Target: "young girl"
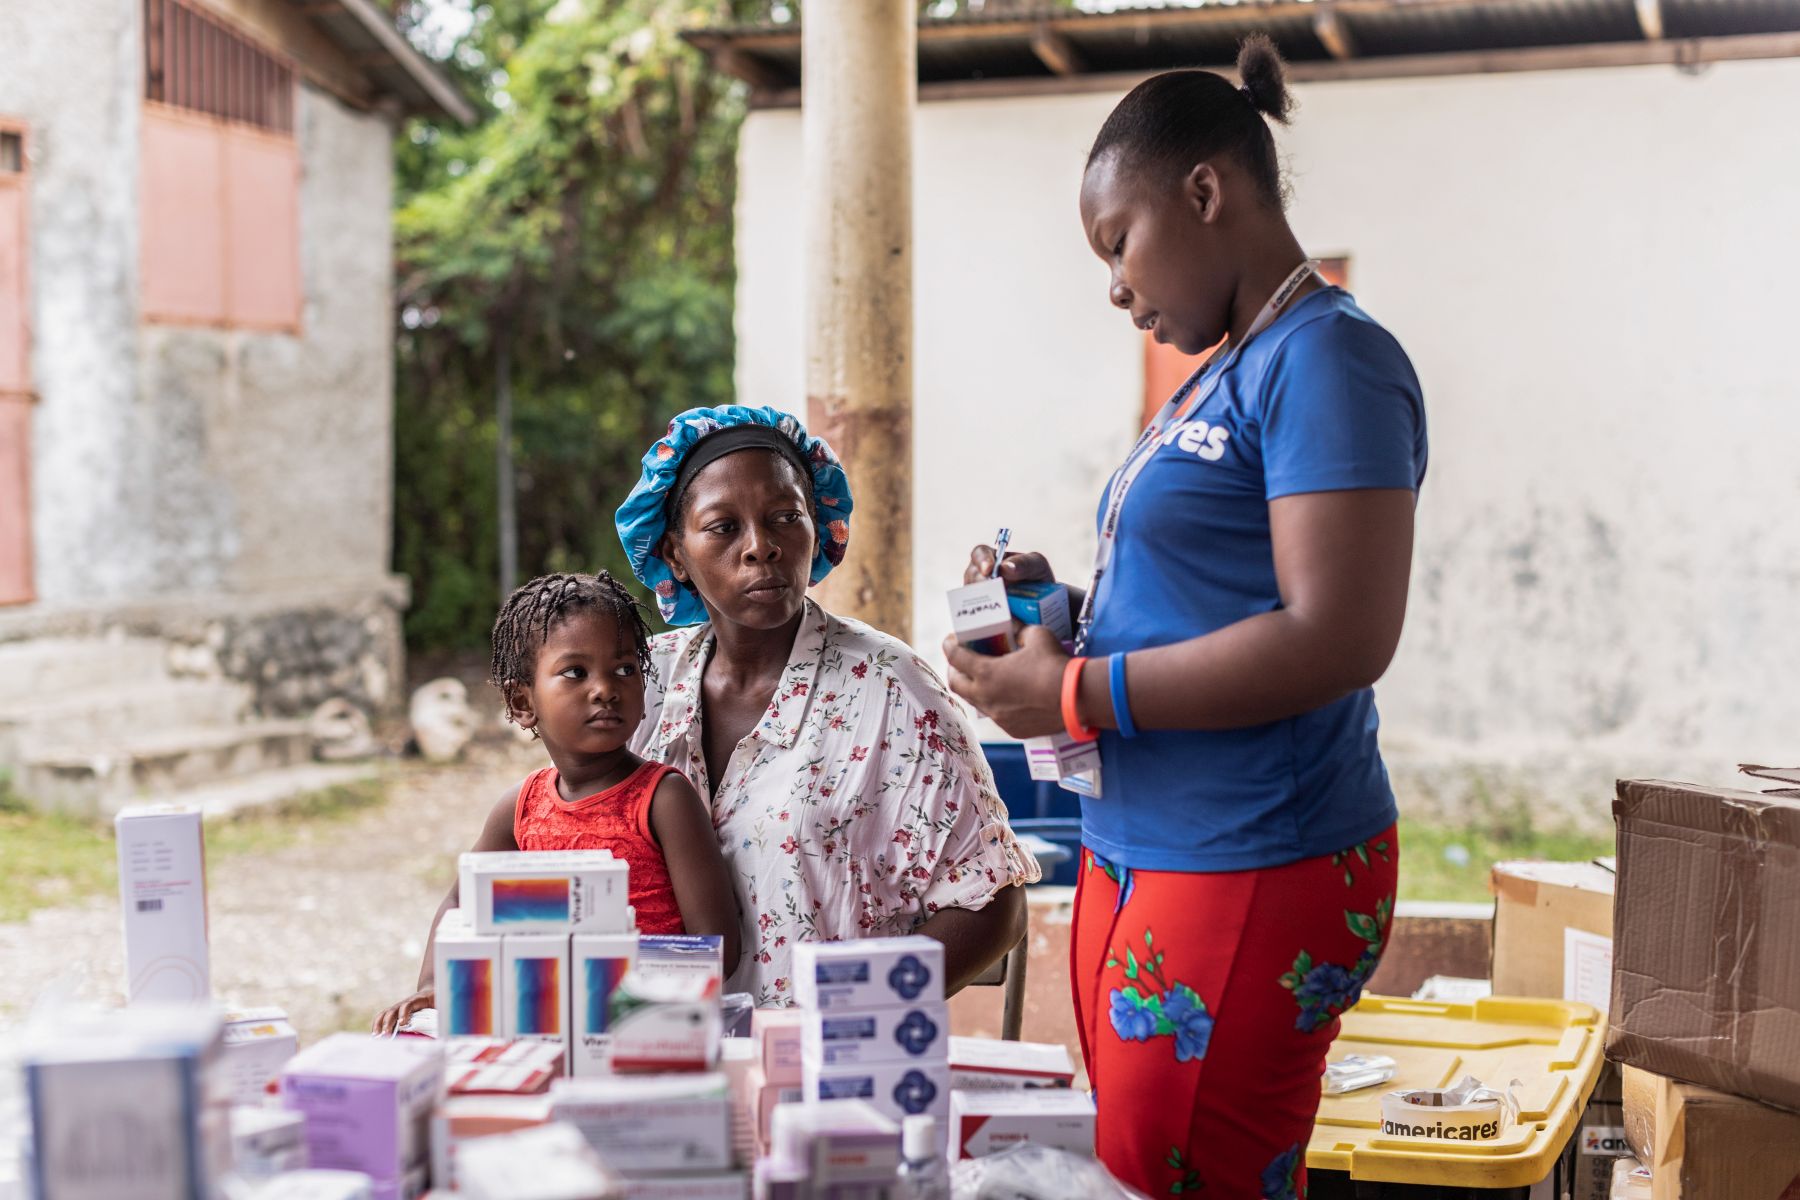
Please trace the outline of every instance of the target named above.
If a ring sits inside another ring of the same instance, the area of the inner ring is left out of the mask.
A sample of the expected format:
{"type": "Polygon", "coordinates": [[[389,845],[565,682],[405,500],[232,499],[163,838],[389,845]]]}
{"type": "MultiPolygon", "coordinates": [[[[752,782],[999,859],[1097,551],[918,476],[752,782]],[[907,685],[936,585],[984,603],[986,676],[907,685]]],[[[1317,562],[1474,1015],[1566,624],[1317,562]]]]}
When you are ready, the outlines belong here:
{"type": "MultiPolygon", "coordinates": [[[[726,975],[735,968],[741,935],[735,898],[708,810],[690,783],[675,769],[642,760],[626,747],[643,716],[649,635],[635,599],[606,572],[595,575],[547,575],[517,589],[504,604],[493,628],[491,680],[502,692],[508,718],[542,740],[553,765],[533,773],[496,803],[472,849],[479,851],[605,849],[629,863],[630,898],[642,933],[721,934],[726,975]]],[[[439,919],[460,901],[454,882],[434,918],[416,992],[377,1016],[373,1031],[391,1034],[417,1010],[434,1004],[432,943],[439,919]]]]}

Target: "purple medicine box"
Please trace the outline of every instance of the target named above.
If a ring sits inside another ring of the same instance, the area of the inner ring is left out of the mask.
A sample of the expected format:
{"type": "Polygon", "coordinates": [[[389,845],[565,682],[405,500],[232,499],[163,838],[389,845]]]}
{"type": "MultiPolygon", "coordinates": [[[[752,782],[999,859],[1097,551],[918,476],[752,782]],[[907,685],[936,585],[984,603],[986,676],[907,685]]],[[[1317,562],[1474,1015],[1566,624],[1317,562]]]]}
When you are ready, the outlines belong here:
{"type": "Polygon", "coordinates": [[[413,1038],[381,1038],[341,1032],[319,1042],[294,1057],[282,1071],[280,1087],[283,1107],[305,1113],[310,1162],[313,1167],[364,1172],[373,1180],[373,1200],[411,1200],[428,1156],[430,1115],[442,1091],[444,1074],[440,1047],[434,1040],[413,1038]]]}

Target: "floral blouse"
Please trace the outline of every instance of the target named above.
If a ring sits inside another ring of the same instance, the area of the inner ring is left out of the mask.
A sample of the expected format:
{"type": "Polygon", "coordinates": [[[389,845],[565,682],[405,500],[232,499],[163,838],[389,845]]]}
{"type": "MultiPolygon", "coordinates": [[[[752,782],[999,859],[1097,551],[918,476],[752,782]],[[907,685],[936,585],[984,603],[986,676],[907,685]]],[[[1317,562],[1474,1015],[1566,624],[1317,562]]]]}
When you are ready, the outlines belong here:
{"type": "Polygon", "coordinates": [[[716,792],[709,786],[701,728],[701,677],[714,645],[709,623],[661,635],[651,642],[656,675],[646,683],[646,716],[630,744],[640,756],[676,766],[712,801],[714,825],[730,869],[746,924],[743,957],[726,990],[752,993],[758,1005],[784,1005],[792,1001],[791,952],[794,942],[905,934],[941,908],[981,909],[1000,888],[1039,879],[1037,862],[1016,843],[985,759],[957,703],[937,675],[905,644],[858,621],[833,616],[808,599],[790,658],[764,718],[734,749],[716,792]]]}

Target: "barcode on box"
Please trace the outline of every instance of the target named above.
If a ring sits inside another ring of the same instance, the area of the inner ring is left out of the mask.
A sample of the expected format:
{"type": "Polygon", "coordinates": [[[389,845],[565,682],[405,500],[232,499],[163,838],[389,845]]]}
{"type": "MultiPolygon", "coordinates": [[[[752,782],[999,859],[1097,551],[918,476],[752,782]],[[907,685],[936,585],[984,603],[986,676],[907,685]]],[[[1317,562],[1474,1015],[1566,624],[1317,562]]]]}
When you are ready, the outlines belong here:
{"type": "Polygon", "coordinates": [[[136,909],[140,912],[161,912],[164,902],[161,898],[140,900],[136,902],[136,909]]]}

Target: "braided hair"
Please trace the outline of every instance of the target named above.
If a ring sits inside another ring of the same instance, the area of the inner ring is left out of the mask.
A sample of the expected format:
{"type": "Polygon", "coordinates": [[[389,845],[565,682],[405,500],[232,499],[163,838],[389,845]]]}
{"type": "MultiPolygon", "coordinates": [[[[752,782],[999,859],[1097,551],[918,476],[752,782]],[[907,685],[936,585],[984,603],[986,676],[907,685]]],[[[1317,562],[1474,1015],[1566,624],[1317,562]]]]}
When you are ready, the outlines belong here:
{"type": "Polygon", "coordinates": [[[533,678],[537,655],[555,625],[575,611],[592,608],[611,615],[623,639],[628,637],[634,646],[640,671],[646,678],[653,674],[649,646],[650,633],[642,606],[626,588],[606,570],[593,574],[553,574],[540,576],[516,589],[503,604],[493,627],[490,682],[504,692],[510,684],[527,683],[533,678]]]}

